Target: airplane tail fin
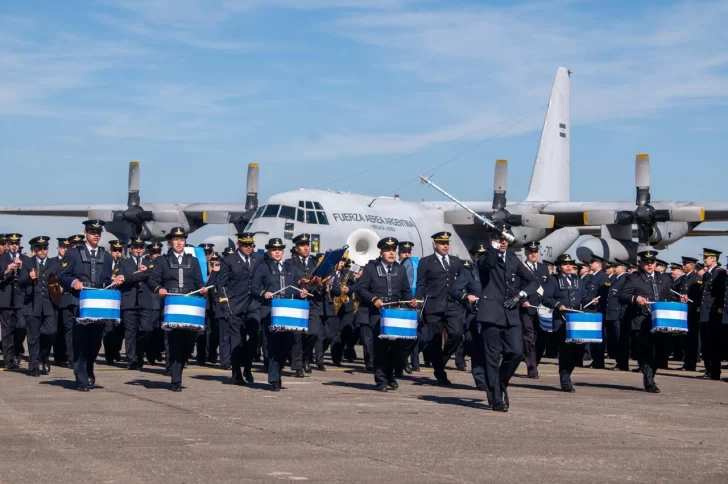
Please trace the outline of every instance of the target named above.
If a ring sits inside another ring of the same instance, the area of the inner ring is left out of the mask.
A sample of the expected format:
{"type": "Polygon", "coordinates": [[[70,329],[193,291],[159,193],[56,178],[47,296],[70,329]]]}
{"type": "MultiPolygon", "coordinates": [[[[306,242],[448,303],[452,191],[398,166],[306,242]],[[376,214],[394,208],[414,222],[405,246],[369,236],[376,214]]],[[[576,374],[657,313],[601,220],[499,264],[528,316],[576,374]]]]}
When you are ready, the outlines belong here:
{"type": "Polygon", "coordinates": [[[556,72],[539,146],[534,166],[526,201],[569,201],[570,197],[570,71],[563,67],[559,67],[556,72]]]}

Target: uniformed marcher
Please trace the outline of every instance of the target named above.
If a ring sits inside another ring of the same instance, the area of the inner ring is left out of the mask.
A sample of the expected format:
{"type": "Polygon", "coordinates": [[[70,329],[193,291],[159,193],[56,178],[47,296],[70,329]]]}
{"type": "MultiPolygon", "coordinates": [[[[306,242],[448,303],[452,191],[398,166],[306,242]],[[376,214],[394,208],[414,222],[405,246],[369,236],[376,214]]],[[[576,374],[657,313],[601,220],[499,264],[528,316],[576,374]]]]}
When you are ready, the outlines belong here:
{"type": "Polygon", "coordinates": [[[440,385],[451,385],[444,367],[452,356],[463,337],[463,309],[459,301],[453,298],[450,293],[459,274],[463,267],[463,263],[459,258],[449,255],[451,232],[443,231],[432,235],[434,254],[422,258],[419,262],[417,270],[416,295],[415,299],[424,301],[422,316],[428,328],[429,340],[425,349],[426,359],[430,361],[434,371],[434,375],[440,385]],[[443,349],[443,328],[446,332],[447,336],[443,349]]]}
{"type": "Polygon", "coordinates": [[[398,385],[394,375],[395,366],[402,361],[405,344],[402,340],[392,340],[379,338],[381,331],[381,309],[387,304],[402,302],[409,303],[410,309],[418,306],[412,296],[411,286],[407,278],[404,268],[396,262],[397,239],[390,237],[379,240],[377,247],[380,249],[380,257],[371,261],[365,266],[364,271],[357,285],[357,289],[362,301],[369,309],[369,326],[373,329],[374,351],[375,382],[378,391],[384,392],[397,389],[398,385]]]}
{"type": "MultiPolygon", "coordinates": [[[[167,238],[171,243],[172,249],[166,255],[158,257],[155,261],[155,265],[147,282],[149,288],[163,299],[169,294],[187,294],[199,290],[198,294],[204,297],[207,292],[202,279],[202,273],[197,259],[191,255],[184,252],[187,235],[186,230],[182,227],[175,227],[168,233],[167,238]]],[[[198,331],[180,328],[176,328],[167,331],[169,350],[169,356],[171,375],[172,391],[178,392],[182,391],[182,374],[184,366],[189,356],[189,348],[196,338],[198,331]]]]}
{"type": "Polygon", "coordinates": [[[227,256],[223,259],[218,277],[216,282],[219,288],[219,298],[227,299],[222,311],[228,310],[228,318],[230,322],[232,378],[235,384],[241,385],[254,381],[251,369],[254,355],[258,346],[260,331],[260,304],[253,297],[252,293],[254,273],[263,262],[263,256],[254,252],[254,233],[241,233],[237,235],[238,249],[234,254],[227,256]]]}
{"type": "Polygon", "coordinates": [[[6,369],[18,369],[20,361],[19,357],[26,331],[25,319],[22,313],[25,298],[24,291],[18,283],[18,276],[24,265],[29,259],[20,252],[21,233],[5,234],[8,242],[6,252],[0,258],[0,323],[2,338],[2,352],[6,369]]]}
{"type": "Polygon", "coordinates": [[[616,363],[612,370],[623,371],[629,371],[629,359],[631,326],[623,327],[621,323],[624,319],[624,315],[627,307],[621,303],[619,297],[627,278],[627,269],[630,263],[616,258],[614,268],[615,272],[611,283],[607,297],[607,302],[603,324],[606,328],[607,344],[609,351],[613,351],[616,363]]]}
{"type": "MultiPolygon", "coordinates": [[[[54,361],[57,366],[61,366],[73,368],[73,344],[72,335],[73,319],[72,315],[68,309],[71,298],[70,293],[61,289],[62,293],[59,301],[53,301],[56,307],[57,335],[53,347],[54,361]]],[[[67,251],[70,246],[68,238],[57,238],[57,256],[50,258],[48,261],[58,265],[59,269],[59,273],[67,251]]]]}
{"type": "Polygon", "coordinates": [[[145,243],[140,237],[136,236],[129,241],[130,257],[123,259],[119,262],[120,268],[118,273],[123,279],[123,283],[119,288],[121,292],[121,301],[122,321],[124,329],[126,355],[129,362],[128,369],[133,370],[142,369],[144,365],[144,355],[151,336],[155,321],[151,311],[143,309],[145,287],[149,288],[146,283],[150,276],[151,272],[144,259],[145,243]]]}
{"type": "MultiPolygon", "coordinates": [[[[321,317],[318,304],[309,298],[310,305],[309,316],[309,328],[306,334],[295,333],[291,359],[291,367],[297,378],[303,378],[305,373],[311,373],[311,367],[310,363],[320,331],[321,317]]],[[[300,234],[293,238],[294,247],[292,251],[291,261],[299,278],[298,283],[309,279],[317,264],[316,260],[310,255],[311,245],[311,238],[309,234],[300,234]]],[[[306,286],[309,290],[314,288],[306,286]]]]}
{"type": "MultiPolygon", "coordinates": [[[[63,262],[60,277],[60,283],[64,290],[71,292],[72,299],[70,305],[74,318],[78,317],[79,309],[79,295],[82,290],[102,289],[111,283],[112,265],[112,259],[99,244],[105,222],[98,220],[88,220],[84,222],[86,242],[79,244],[73,249],[69,249],[63,262]]],[[[78,391],[88,391],[95,386],[94,364],[100,350],[105,328],[105,324],[80,324],[74,319],[73,334],[74,374],[78,391]]]]}
{"type": "MultiPolygon", "coordinates": [[[[103,340],[104,355],[107,364],[111,365],[122,360],[121,354],[121,350],[124,340],[125,328],[123,323],[117,324],[107,323],[103,340]]],[[[118,240],[111,240],[109,243],[109,253],[111,257],[111,275],[112,279],[122,275],[121,265],[123,260],[123,256],[124,244],[118,240]]]]}
{"type": "Polygon", "coordinates": [[[700,308],[702,297],[702,276],[699,276],[696,269],[697,259],[690,257],[682,257],[683,269],[684,274],[680,282],[679,294],[688,296],[688,332],[683,341],[683,349],[684,361],[681,370],[686,371],[697,371],[697,366],[699,342],[700,312],[700,308]]]}
{"type": "Polygon", "coordinates": [[[657,252],[653,250],[646,250],[639,253],[640,263],[640,269],[635,273],[628,276],[620,296],[620,303],[628,305],[624,316],[631,324],[633,335],[637,340],[638,360],[643,376],[643,384],[646,391],[650,393],[660,393],[659,389],[655,383],[654,377],[656,372],[655,351],[656,340],[670,335],[652,333],[652,321],[650,309],[650,303],[669,300],[671,284],[670,277],[665,274],[656,271],[656,260],[657,252]]]}
{"type": "MultiPolygon", "coordinates": [[[[599,256],[593,255],[589,261],[589,265],[591,276],[588,283],[585,287],[585,294],[588,306],[585,311],[604,314],[606,307],[610,285],[609,278],[603,267],[608,262],[599,256]]],[[[602,343],[589,343],[587,347],[592,360],[591,368],[596,369],[605,369],[605,348],[606,330],[603,324],[602,331],[602,343]]]]}
{"type": "MultiPolygon", "coordinates": [[[[536,276],[541,289],[530,295],[527,300],[522,303],[520,313],[524,342],[523,352],[526,365],[528,378],[539,379],[538,370],[538,365],[539,361],[537,347],[538,338],[543,339],[547,337],[546,331],[541,330],[537,312],[537,308],[541,305],[542,301],[543,288],[548,280],[550,274],[546,265],[539,262],[539,253],[540,243],[537,241],[532,241],[524,246],[524,251],[526,258],[525,266],[536,276]]],[[[527,284],[525,280],[522,284],[527,284]]]]}
{"type": "Polygon", "coordinates": [[[702,348],[705,370],[704,379],[720,380],[721,369],[722,349],[721,345],[724,332],[722,327],[725,305],[726,279],[726,271],[720,267],[718,262],[721,252],[713,249],[703,249],[704,264],[706,271],[703,277],[703,289],[700,313],[700,340],[702,348]]]}
{"type": "Polygon", "coordinates": [[[462,303],[464,307],[464,335],[462,349],[456,350],[456,360],[461,359],[463,365],[467,346],[471,357],[471,371],[478,390],[485,391],[485,361],[484,344],[481,331],[476,318],[478,308],[477,304],[482,290],[478,266],[478,258],[487,251],[482,244],[476,244],[470,248],[471,261],[466,261],[451,291],[451,296],[462,303]],[[462,356],[458,355],[462,350],[462,356]]]}
{"type": "Polygon", "coordinates": [[[354,302],[354,295],[351,288],[356,281],[355,275],[350,272],[353,262],[348,259],[342,259],[337,265],[334,272],[334,276],[341,291],[341,296],[337,297],[339,306],[336,316],[336,329],[332,335],[331,346],[331,355],[332,363],[336,366],[341,366],[344,355],[345,344],[351,341],[355,332],[354,323],[355,319],[354,302]]]}
{"type": "Polygon", "coordinates": [[[207,286],[215,286],[207,293],[208,305],[207,312],[209,313],[208,318],[208,326],[206,330],[207,341],[206,342],[206,351],[207,361],[212,364],[216,364],[218,361],[220,338],[220,320],[224,318],[219,302],[217,281],[221,267],[221,263],[222,259],[219,254],[215,253],[210,257],[210,270],[208,277],[207,286]]]}
{"type": "Polygon", "coordinates": [[[486,378],[486,394],[490,407],[495,411],[508,411],[509,403],[507,388],[510,380],[523,358],[523,339],[519,309],[522,303],[539,288],[539,282],[535,275],[520,261],[513,250],[508,248],[508,242],[504,234],[510,229],[504,225],[499,225],[491,234],[491,247],[478,261],[481,277],[482,291],[478,305],[477,320],[480,324],[485,346],[486,378]]]}
{"type": "Polygon", "coordinates": [[[283,251],[286,247],[280,238],[271,238],[265,247],[270,257],[266,260],[261,262],[253,277],[253,296],[261,303],[260,310],[261,323],[266,333],[266,341],[268,360],[268,381],[273,391],[278,391],[282,390],[281,370],[286,359],[290,354],[293,343],[293,334],[289,332],[270,331],[271,319],[271,301],[275,298],[306,298],[308,294],[306,289],[298,290],[287,286],[295,286],[298,274],[291,260],[282,261],[283,251]]]}
{"type": "Polygon", "coordinates": [[[19,273],[18,278],[19,285],[27,291],[23,311],[26,320],[28,340],[29,358],[29,369],[31,376],[38,376],[42,373],[47,375],[51,370],[50,359],[50,353],[53,340],[57,332],[56,310],[53,304],[49,287],[50,283],[57,283],[57,278],[61,268],[59,263],[48,258],[49,237],[42,236],[31,239],[29,243],[36,255],[33,259],[26,261],[19,273]]]}
{"type": "MultiPolygon", "coordinates": [[[[141,301],[143,317],[146,318],[152,322],[152,333],[148,345],[148,361],[151,365],[158,361],[168,360],[165,348],[165,331],[162,330],[161,323],[163,316],[163,307],[159,295],[154,293],[145,282],[141,288],[141,301]]],[[[150,275],[152,270],[156,264],[156,259],[160,257],[164,246],[158,242],[154,242],[148,246],[148,256],[144,258],[143,263],[146,267],[150,275]]]]}
{"type": "MultiPolygon", "coordinates": [[[[412,250],[415,245],[412,241],[399,241],[398,246],[398,262],[405,270],[408,281],[413,289],[413,295],[416,279],[416,270],[414,262],[412,258],[412,250]]],[[[419,366],[420,341],[422,332],[423,325],[420,324],[418,328],[418,338],[411,342],[405,347],[403,358],[404,358],[403,365],[398,364],[395,372],[400,377],[402,368],[410,375],[413,370],[413,364],[410,360],[418,359],[417,366],[419,366]]]]}
{"type": "Polygon", "coordinates": [[[570,393],[575,392],[571,379],[574,368],[582,361],[584,350],[584,344],[566,343],[566,332],[565,315],[568,310],[581,310],[582,306],[593,299],[584,286],[583,280],[576,276],[571,269],[575,266],[575,262],[568,253],[557,256],[556,263],[559,272],[550,277],[544,290],[544,305],[554,310],[552,318],[553,324],[553,334],[558,345],[559,357],[558,355],[560,384],[562,391],[570,393]]]}
{"type": "Polygon", "coordinates": [[[221,257],[223,257],[234,254],[236,250],[234,247],[225,247],[222,252],[221,257]]]}

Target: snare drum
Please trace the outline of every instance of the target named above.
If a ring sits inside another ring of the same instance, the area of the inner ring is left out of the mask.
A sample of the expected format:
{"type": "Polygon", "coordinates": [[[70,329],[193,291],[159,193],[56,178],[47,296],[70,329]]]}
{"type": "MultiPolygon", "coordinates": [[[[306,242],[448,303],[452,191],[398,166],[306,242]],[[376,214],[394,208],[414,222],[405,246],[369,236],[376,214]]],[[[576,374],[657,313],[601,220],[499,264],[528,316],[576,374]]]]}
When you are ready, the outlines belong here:
{"type": "Polygon", "coordinates": [[[602,343],[602,313],[579,313],[565,312],[566,330],[566,343],[572,343],[576,344],[585,343],[602,343]]]}
{"type": "Polygon", "coordinates": [[[417,338],[418,316],[418,312],[414,310],[402,309],[381,309],[380,333],[379,338],[395,340],[400,339],[407,339],[411,340],[417,338]]]}
{"type": "Polygon", "coordinates": [[[192,296],[170,295],[166,295],[164,303],[164,317],[161,327],[166,330],[177,329],[185,329],[197,331],[205,331],[205,321],[206,299],[192,296]]]}
{"type": "Polygon", "coordinates": [[[271,322],[269,330],[276,332],[308,332],[309,312],[310,306],[308,301],[299,299],[272,299],[271,304],[271,322]]]}
{"type": "Polygon", "coordinates": [[[552,333],[553,329],[553,310],[544,306],[539,306],[537,309],[537,313],[539,320],[541,329],[546,332],[552,333]]]}
{"type": "Polygon", "coordinates": [[[79,299],[79,315],[76,319],[77,323],[82,325],[89,324],[109,323],[120,324],[120,304],[121,294],[119,290],[101,289],[85,289],[80,292],[79,299]]]}
{"type": "Polygon", "coordinates": [[[652,319],[652,327],[651,332],[656,333],[663,333],[684,334],[688,332],[688,326],[687,322],[688,316],[688,305],[684,303],[674,302],[656,302],[651,305],[652,319]]]}

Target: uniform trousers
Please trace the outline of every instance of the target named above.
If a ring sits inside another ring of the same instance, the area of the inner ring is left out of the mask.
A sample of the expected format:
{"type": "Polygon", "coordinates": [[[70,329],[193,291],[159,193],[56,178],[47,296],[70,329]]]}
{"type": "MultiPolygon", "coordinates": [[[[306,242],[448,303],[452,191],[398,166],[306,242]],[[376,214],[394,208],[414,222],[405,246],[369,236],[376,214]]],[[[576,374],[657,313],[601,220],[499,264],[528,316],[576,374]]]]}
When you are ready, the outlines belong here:
{"type": "Polygon", "coordinates": [[[418,336],[411,350],[411,363],[414,369],[419,370],[420,366],[420,353],[425,351],[427,347],[429,340],[429,329],[427,325],[420,319],[418,327],[418,336]]]}
{"type": "Polygon", "coordinates": [[[538,316],[535,312],[531,314],[525,309],[520,309],[520,316],[524,342],[523,347],[524,358],[529,376],[530,375],[536,373],[539,359],[536,347],[537,335],[537,331],[540,327],[538,316]]]}
{"type": "Polygon", "coordinates": [[[568,389],[572,387],[571,375],[576,367],[581,365],[585,350],[585,344],[571,343],[566,343],[566,325],[564,322],[558,330],[553,333],[558,342],[559,348],[558,359],[560,384],[562,389],[568,389]]]}
{"type": "Polygon", "coordinates": [[[661,345],[664,338],[669,335],[651,333],[652,325],[651,318],[647,317],[642,322],[639,330],[633,330],[633,336],[637,341],[637,346],[638,350],[637,355],[638,363],[643,375],[643,384],[646,389],[656,384],[654,379],[657,368],[656,360],[657,356],[657,348],[661,345]]]}
{"type": "Polygon", "coordinates": [[[471,358],[471,372],[478,390],[486,390],[485,361],[485,343],[483,336],[482,325],[473,317],[470,323],[470,330],[473,340],[471,358]]]}
{"type": "Polygon", "coordinates": [[[721,365],[722,361],[725,357],[726,351],[726,345],[728,345],[728,324],[722,324],[722,314],[715,317],[711,317],[708,328],[709,340],[707,349],[709,356],[705,365],[706,371],[711,380],[720,380],[721,372],[721,365]]]}
{"type": "Polygon", "coordinates": [[[604,320],[604,326],[606,334],[606,348],[608,357],[616,360],[618,354],[620,330],[620,322],[617,320],[604,320]]]}
{"type": "Polygon", "coordinates": [[[169,367],[171,374],[171,384],[181,384],[183,368],[189,357],[189,348],[194,342],[198,336],[199,331],[184,329],[172,329],[167,332],[169,363],[169,367]]]}
{"type": "Polygon", "coordinates": [[[124,326],[126,355],[130,363],[136,363],[141,367],[144,363],[144,356],[153,328],[154,321],[150,319],[150,311],[146,311],[140,308],[122,310],[122,319],[124,326]]]}
{"type": "Polygon", "coordinates": [[[450,300],[447,304],[447,310],[443,313],[434,313],[424,316],[428,329],[429,340],[425,349],[426,357],[432,364],[435,378],[439,379],[446,378],[445,366],[455,352],[457,346],[463,337],[463,310],[459,303],[450,300]],[[443,348],[442,337],[442,331],[444,328],[448,334],[443,348]]]}
{"type": "MultiPolygon", "coordinates": [[[[471,331],[472,322],[475,318],[475,314],[464,310],[463,323],[463,337],[455,352],[455,363],[457,368],[462,370],[466,369],[466,364],[465,357],[472,354],[473,339],[471,331]]],[[[472,368],[472,361],[471,366],[472,368]]]]}
{"type": "Polygon", "coordinates": [[[485,362],[485,391],[489,404],[496,407],[504,404],[503,395],[511,379],[523,358],[523,338],[521,326],[500,326],[486,322],[481,322],[481,328],[483,335],[485,362]]]}
{"type": "Polygon", "coordinates": [[[699,321],[700,317],[699,313],[693,309],[689,307],[688,316],[688,332],[684,339],[683,345],[684,355],[684,369],[695,371],[697,365],[699,346],[699,341],[700,325],[699,321]]]}
{"type": "Polygon", "coordinates": [[[624,371],[629,370],[629,360],[632,347],[632,342],[637,332],[633,332],[630,319],[624,318],[619,321],[618,343],[616,365],[617,368],[624,371]]]}
{"type": "Polygon", "coordinates": [[[219,353],[220,365],[223,367],[231,366],[231,329],[230,320],[223,318],[217,318],[219,338],[219,353]]]}
{"type": "MultiPolygon", "coordinates": [[[[20,309],[0,309],[0,332],[2,340],[2,349],[4,361],[6,366],[12,364],[13,360],[19,357],[18,344],[17,339],[26,336],[21,330],[21,326],[25,327],[25,320],[22,315],[20,309]]],[[[19,343],[22,345],[22,338],[19,343]]]]}
{"type": "Polygon", "coordinates": [[[57,334],[55,343],[53,349],[55,363],[60,364],[74,361],[73,356],[73,313],[67,308],[58,308],[56,313],[57,317],[57,334]]]}
{"type": "Polygon", "coordinates": [[[115,360],[121,360],[121,350],[124,340],[125,328],[124,324],[118,324],[106,323],[104,334],[102,339],[103,343],[105,360],[109,364],[113,364],[115,360]]]}
{"type": "Polygon", "coordinates": [[[337,319],[337,331],[332,335],[331,348],[331,354],[332,362],[336,365],[340,364],[344,355],[345,347],[353,348],[353,344],[350,344],[355,332],[354,325],[355,316],[353,312],[340,312],[335,319],[337,319]]]}
{"type": "Polygon", "coordinates": [[[231,357],[232,374],[235,379],[243,379],[241,368],[248,370],[252,367],[252,362],[258,347],[260,331],[259,313],[256,311],[250,311],[235,315],[230,321],[230,335],[231,357]]]}
{"type": "Polygon", "coordinates": [[[206,345],[207,361],[215,365],[218,361],[220,336],[219,335],[219,320],[215,317],[213,312],[208,318],[208,327],[206,333],[206,345]]]}
{"type": "Polygon", "coordinates": [[[298,332],[294,333],[294,343],[292,348],[291,357],[292,358],[291,369],[295,371],[303,368],[303,361],[309,362],[312,356],[319,336],[322,317],[320,311],[310,311],[309,316],[309,325],[308,332],[304,333],[298,332]]]}
{"type": "Polygon", "coordinates": [[[52,344],[53,338],[57,331],[57,323],[55,313],[49,315],[31,316],[26,316],[29,356],[29,370],[31,371],[39,369],[41,363],[48,363],[52,344]]]}
{"type": "MultiPolygon", "coordinates": [[[[89,386],[89,378],[95,378],[94,369],[95,361],[100,351],[106,325],[104,324],[78,324],[74,318],[73,338],[74,372],[76,383],[79,387],[85,387],[89,386]]],[[[75,306],[75,315],[79,309],[75,306]]]]}
{"type": "Polygon", "coordinates": [[[293,332],[270,331],[270,316],[263,318],[262,323],[264,326],[266,346],[266,350],[268,357],[268,382],[271,384],[281,381],[281,371],[293,345],[294,336],[293,332]]]}
{"type": "Polygon", "coordinates": [[[386,385],[395,381],[394,374],[396,367],[402,362],[402,355],[406,342],[405,340],[392,340],[379,338],[381,331],[381,326],[378,316],[376,322],[373,322],[372,329],[374,352],[374,376],[375,384],[379,386],[386,385]]]}
{"type": "Polygon", "coordinates": [[[367,370],[373,370],[374,366],[373,362],[374,358],[374,341],[373,328],[368,323],[361,323],[360,328],[360,335],[362,346],[364,363],[367,370]]]}
{"type": "Polygon", "coordinates": [[[322,316],[320,325],[319,326],[319,333],[315,345],[315,363],[318,365],[324,365],[324,355],[334,340],[340,340],[340,336],[341,332],[339,326],[339,322],[338,318],[329,316],[322,316]]]}

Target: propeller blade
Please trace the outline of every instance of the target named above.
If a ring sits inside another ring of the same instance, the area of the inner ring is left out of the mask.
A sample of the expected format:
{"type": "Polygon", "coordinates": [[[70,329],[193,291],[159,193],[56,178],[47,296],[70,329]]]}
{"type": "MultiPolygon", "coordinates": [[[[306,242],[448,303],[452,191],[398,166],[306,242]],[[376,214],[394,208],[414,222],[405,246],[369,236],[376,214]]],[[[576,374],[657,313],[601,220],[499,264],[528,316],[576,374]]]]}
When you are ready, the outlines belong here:
{"type": "Polygon", "coordinates": [[[140,202],[139,187],[140,189],[140,180],[139,161],[133,161],[129,163],[128,190],[128,199],[127,206],[132,207],[139,206],[140,202]]]}
{"type": "Polygon", "coordinates": [[[508,175],[508,169],[507,160],[496,160],[494,175],[494,191],[492,207],[495,211],[503,209],[506,205],[506,195],[508,175]]]}
{"type": "Polygon", "coordinates": [[[648,154],[637,154],[635,162],[635,181],[637,192],[636,204],[639,206],[644,206],[650,203],[650,163],[648,154]]]}
{"type": "Polygon", "coordinates": [[[666,210],[655,210],[655,217],[656,221],[692,222],[703,222],[705,218],[705,210],[701,207],[680,207],[666,210]]]}
{"type": "Polygon", "coordinates": [[[246,210],[256,210],[258,207],[259,179],[259,165],[256,163],[251,163],[248,165],[247,182],[247,187],[246,210]]]}
{"type": "Polygon", "coordinates": [[[520,214],[521,220],[520,226],[521,225],[525,227],[544,229],[549,229],[553,228],[554,224],[554,215],[538,214],[520,214]]]}
{"type": "Polygon", "coordinates": [[[615,224],[617,219],[617,211],[589,211],[583,213],[584,225],[590,226],[597,225],[608,225],[615,224]]]}

